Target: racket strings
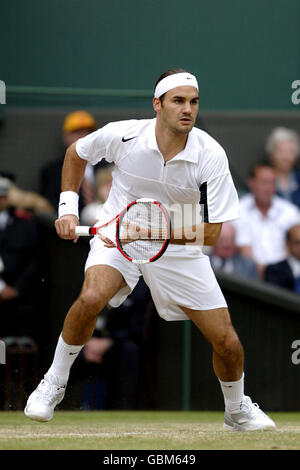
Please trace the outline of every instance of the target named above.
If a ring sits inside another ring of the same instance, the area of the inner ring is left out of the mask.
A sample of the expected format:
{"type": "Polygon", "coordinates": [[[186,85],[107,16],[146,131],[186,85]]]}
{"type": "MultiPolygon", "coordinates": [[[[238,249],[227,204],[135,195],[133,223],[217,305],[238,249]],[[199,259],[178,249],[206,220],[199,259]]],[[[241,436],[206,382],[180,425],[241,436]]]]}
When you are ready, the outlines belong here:
{"type": "Polygon", "coordinates": [[[162,249],[169,235],[169,228],[168,221],[163,210],[159,205],[152,202],[138,202],[129,208],[122,216],[119,223],[119,238],[123,251],[131,258],[137,260],[146,260],[155,257],[162,249]]]}

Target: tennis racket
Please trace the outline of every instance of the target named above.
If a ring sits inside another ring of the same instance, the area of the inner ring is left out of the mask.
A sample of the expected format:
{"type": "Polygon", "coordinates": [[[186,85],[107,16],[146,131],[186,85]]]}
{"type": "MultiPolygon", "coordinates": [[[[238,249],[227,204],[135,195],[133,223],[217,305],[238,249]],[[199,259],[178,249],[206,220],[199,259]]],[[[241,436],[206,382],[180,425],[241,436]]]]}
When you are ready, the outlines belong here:
{"type": "Polygon", "coordinates": [[[76,236],[89,236],[102,234],[105,237],[109,238],[124,257],[131,262],[138,264],[143,264],[153,262],[160,258],[165,251],[169,243],[171,227],[170,220],[168,213],[161,203],[152,199],[146,198],[142,198],[132,202],[122,211],[118,215],[108,222],[98,227],[77,226],[75,230],[76,236]],[[107,229],[114,224],[113,233],[110,228],[110,235],[107,235],[107,229]]]}

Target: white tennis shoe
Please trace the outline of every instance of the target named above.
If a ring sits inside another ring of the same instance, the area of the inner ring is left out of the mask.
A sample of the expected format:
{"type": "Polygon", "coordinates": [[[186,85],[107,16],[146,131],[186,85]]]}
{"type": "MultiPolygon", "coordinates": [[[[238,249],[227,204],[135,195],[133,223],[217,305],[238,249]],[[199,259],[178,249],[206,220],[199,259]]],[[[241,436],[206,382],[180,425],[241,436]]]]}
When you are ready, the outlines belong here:
{"type": "Polygon", "coordinates": [[[56,376],[48,372],[38,386],[31,394],[28,399],[24,412],[26,416],[33,420],[39,421],[43,422],[52,420],[53,415],[55,406],[63,400],[66,387],[59,386],[56,376]]]}
{"type": "Polygon", "coordinates": [[[259,407],[257,403],[253,403],[250,397],[246,396],[241,403],[240,408],[241,409],[236,412],[229,413],[228,411],[225,411],[223,428],[226,430],[235,431],[248,431],[267,430],[272,431],[276,429],[276,425],[259,407]]]}

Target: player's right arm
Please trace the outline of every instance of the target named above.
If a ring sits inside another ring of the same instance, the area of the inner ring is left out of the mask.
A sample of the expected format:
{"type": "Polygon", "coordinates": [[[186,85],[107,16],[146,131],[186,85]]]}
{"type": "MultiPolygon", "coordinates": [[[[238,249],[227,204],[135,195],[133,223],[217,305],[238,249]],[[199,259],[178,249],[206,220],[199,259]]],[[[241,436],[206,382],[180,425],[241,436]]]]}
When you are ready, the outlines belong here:
{"type": "Polygon", "coordinates": [[[76,151],[76,143],[73,143],[66,151],[62,172],[61,188],[62,190],[59,206],[59,216],[55,223],[55,227],[58,235],[64,239],[71,239],[75,242],[77,241],[77,237],[75,235],[75,227],[79,224],[78,209],[78,193],[84,174],[87,163],[87,161],[79,157],[76,151]]]}

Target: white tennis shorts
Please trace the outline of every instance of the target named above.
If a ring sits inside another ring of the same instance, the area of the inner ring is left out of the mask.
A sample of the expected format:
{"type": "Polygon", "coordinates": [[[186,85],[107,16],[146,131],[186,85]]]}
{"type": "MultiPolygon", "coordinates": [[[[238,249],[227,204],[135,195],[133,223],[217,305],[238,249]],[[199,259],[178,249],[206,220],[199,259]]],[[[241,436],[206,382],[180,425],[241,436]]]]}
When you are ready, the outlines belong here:
{"type": "Polygon", "coordinates": [[[129,261],[115,248],[107,248],[98,237],[93,237],[90,243],[90,250],[84,270],[96,265],[109,265],[118,270],[123,276],[128,286],[121,289],[108,303],[113,307],[117,307],[122,303],[135,287],[141,274],[150,290],[158,314],[167,321],[188,320],[180,306],[186,307],[193,310],[209,310],[228,306],[226,302],[211,267],[209,258],[196,248],[170,245],[164,255],[155,262],[139,266],[129,261]]]}

